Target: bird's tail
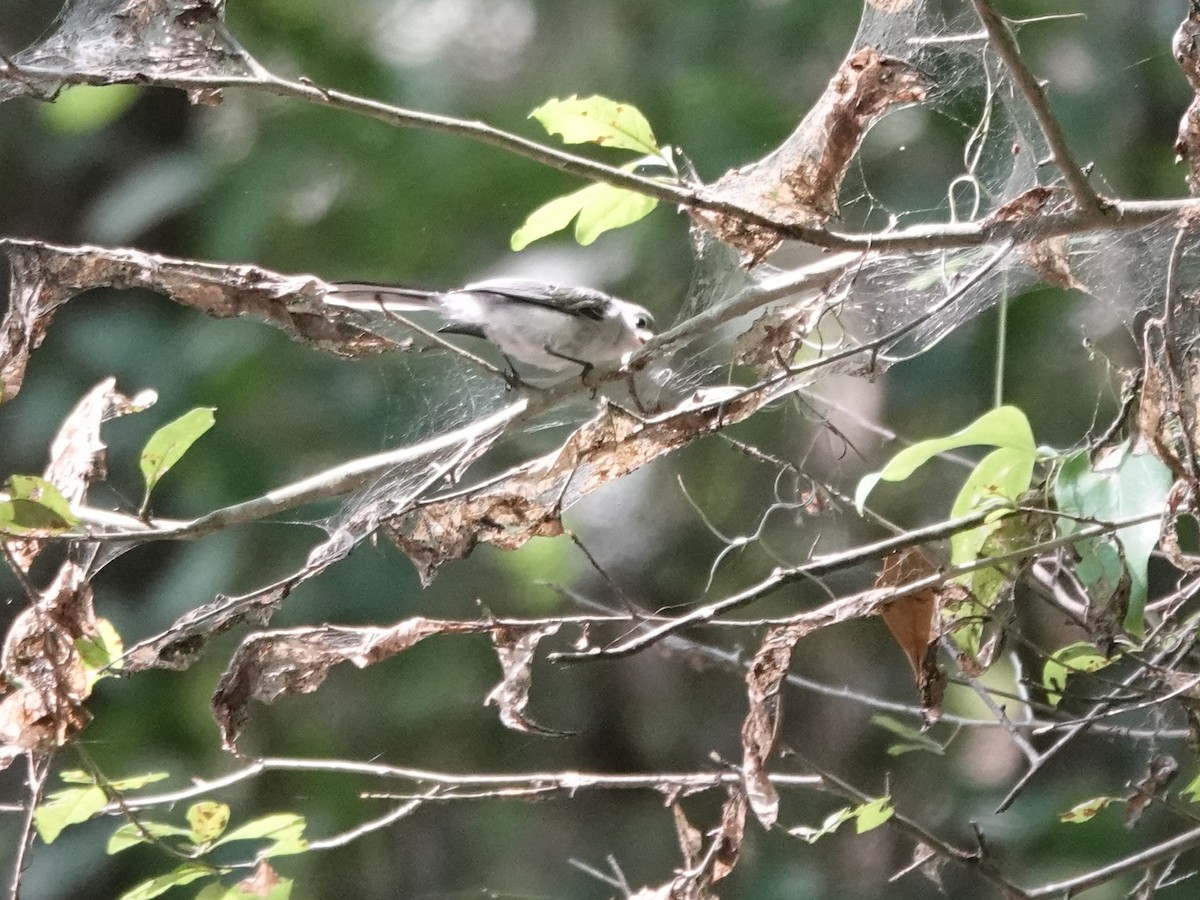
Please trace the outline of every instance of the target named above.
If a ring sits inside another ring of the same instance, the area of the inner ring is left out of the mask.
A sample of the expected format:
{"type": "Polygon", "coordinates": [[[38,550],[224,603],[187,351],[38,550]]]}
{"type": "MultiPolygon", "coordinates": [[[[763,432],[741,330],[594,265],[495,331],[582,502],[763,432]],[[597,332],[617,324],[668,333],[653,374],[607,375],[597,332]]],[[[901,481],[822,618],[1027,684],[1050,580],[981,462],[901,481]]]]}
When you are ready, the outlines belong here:
{"type": "Polygon", "coordinates": [[[339,282],[332,285],[334,290],[325,295],[324,302],[336,307],[365,311],[383,311],[403,312],[436,310],[441,292],[383,284],[364,282],[339,282]]]}

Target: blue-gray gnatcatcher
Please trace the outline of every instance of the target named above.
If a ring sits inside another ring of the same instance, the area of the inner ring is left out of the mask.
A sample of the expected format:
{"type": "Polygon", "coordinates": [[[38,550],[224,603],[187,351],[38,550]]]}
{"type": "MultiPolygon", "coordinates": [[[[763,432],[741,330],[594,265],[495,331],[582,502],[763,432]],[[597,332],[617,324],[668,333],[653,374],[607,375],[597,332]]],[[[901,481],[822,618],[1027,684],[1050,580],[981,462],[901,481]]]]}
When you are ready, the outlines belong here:
{"type": "Polygon", "coordinates": [[[331,305],[358,310],[394,312],[433,311],[446,323],[438,331],[484,338],[497,347],[511,363],[515,361],[552,372],[578,368],[618,366],[652,337],[653,318],[645,308],[595,290],[513,278],[494,278],[443,292],[367,283],[337,283],[324,301],[331,305]]]}

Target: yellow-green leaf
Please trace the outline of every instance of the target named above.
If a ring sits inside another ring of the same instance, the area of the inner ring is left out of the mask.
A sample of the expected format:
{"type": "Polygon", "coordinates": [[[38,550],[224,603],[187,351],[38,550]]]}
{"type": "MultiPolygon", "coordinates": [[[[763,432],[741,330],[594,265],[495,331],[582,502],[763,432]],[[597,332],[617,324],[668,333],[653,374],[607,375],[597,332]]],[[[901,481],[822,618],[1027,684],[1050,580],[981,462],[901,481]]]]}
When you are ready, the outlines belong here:
{"type": "Polygon", "coordinates": [[[94,785],[67,789],[51,794],[46,802],[38,806],[34,813],[35,826],[43,841],[48,844],[53,842],[67,826],[86,821],[107,805],[107,796],[102,789],[94,785]]]}
{"type": "Polygon", "coordinates": [[[192,830],[169,824],[153,821],[141,820],[140,826],[133,823],[126,823],[116,829],[110,837],[106,847],[107,854],[112,855],[130,847],[167,837],[191,837],[192,830]]]}
{"type": "Polygon", "coordinates": [[[589,245],[603,232],[637,222],[654,209],[658,201],[635,192],[598,183],[549,201],[533,211],[511,237],[510,244],[513,250],[518,251],[539,239],[564,229],[578,216],[574,234],[578,244],[589,245]]]}
{"type": "Polygon", "coordinates": [[[307,821],[301,816],[290,813],[278,813],[264,816],[246,823],[227,833],[215,842],[214,846],[242,840],[269,839],[274,843],[262,853],[260,857],[287,855],[307,851],[307,843],[302,837],[307,821]]]}
{"type": "Polygon", "coordinates": [[[1085,822],[1091,819],[1113,802],[1120,802],[1120,798],[1100,796],[1083,802],[1060,814],[1059,818],[1061,822],[1076,824],[1085,822]]]}
{"type": "Polygon", "coordinates": [[[168,873],[149,879],[120,895],[119,900],[149,900],[162,894],[174,887],[184,885],[204,877],[215,875],[217,870],[200,863],[187,862],[168,873]]]}
{"type": "Polygon", "coordinates": [[[140,467],[144,477],[146,500],[159,481],[182,457],[197,439],[210,429],[215,421],[213,408],[201,407],[192,410],[156,431],[147,442],[140,457],[140,467]]]}
{"type": "Polygon", "coordinates": [[[222,835],[228,823],[230,816],[230,808],[225,804],[213,801],[202,801],[192,805],[188,810],[186,817],[192,829],[192,836],[196,844],[208,844],[213,842],[222,835]]]}
{"type": "Polygon", "coordinates": [[[549,133],[560,135],[565,143],[589,143],[626,149],[648,154],[662,155],[648,120],[636,107],[597,95],[581,99],[573,95],[565,100],[551,99],[530,113],[530,117],[538,120],[549,133]]]}
{"type": "MultiPolygon", "coordinates": [[[[1036,455],[1036,445],[1027,418],[1021,410],[1012,406],[1004,406],[989,411],[962,430],[946,437],[921,441],[899,452],[878,472],[870,474],[861,479],[855,493],[855,501],[860,513],[868,495],[879,481],[899,482],[905,480],[918,468],[941,453],[967,446],[983,445],[1012,450],[1006,465],[1012,467],[1014,460],[1027,460],[1031,472],[1036,455]]],[[[1017,473],[1013,472],[1006,480],[1005,486],[1010,492],[1018,480],[1017,473]]]]}
{"type": "Polygon", "coordinates": [[[871,801],[860,806],[854,810],[854,816],[856,820],[856,833],[864,833],[878,827],[893,817],[895,810],[889,795],[871,801]]]}
{"type": "Polygon", "coordinates": [[[34,531],[60,531],[68,529],[78,523],[77,517],[72,513],[69,503],[59,490],[50,482],[37,476],[25,475],[12,475],[7,482],[8,500],[0,502],[0,531],[18,535],[34,531]]]}

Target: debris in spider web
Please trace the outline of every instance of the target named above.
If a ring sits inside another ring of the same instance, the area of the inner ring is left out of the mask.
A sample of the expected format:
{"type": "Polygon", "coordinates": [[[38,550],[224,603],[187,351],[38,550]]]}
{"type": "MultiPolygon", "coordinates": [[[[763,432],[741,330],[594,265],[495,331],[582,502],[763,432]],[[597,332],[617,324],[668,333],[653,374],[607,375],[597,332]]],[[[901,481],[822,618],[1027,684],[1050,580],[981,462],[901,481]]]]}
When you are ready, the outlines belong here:
{"type": "Polygon", "coordinates": [[[551,736],[567,736],[573,733],[544,728],[531,720],[526,713],[532,677],[532,663],[539,641],[559,631],[560,622],[534,627],[498,626],[492,627],[491,636],[504,676],[485,698],[484,705],[497,705],[501,722],[507,727],[515,730],[551,736]]]}
{"type": "MultiPolygon", "coordinates": [[[[226,29],[224,22],[224,0],[69,0],[58,17],[56,30],[39,42],[12,57],[10,62],[0,62],[0,102],[23,94],[52,100],[65,84],[135,82],[149,78],[245,77],[256,73],[258,66],[226,29]]],[[[198,94],[188,93],[193,102],[213,102],[212,88],[198,94]]]]}
{"type": "Polygon", "coordinates": [[[255,316],[280,328],[293,338],[328,353],[353,359],[394,348],[394,342],[354,324],[353,317],[331,309],[319,301],[325,286],[314,276],[285,276],[255,266],[214,264],[169,258],[128,249],[109,249],[88,246],[72,247],[9,239],[0,242],[9,259],[11,278],[8,308],[0,325],[0,401],[11,399],[21,387],[29,356],[41,343],[57,309],[74,296],[97,287],[150,290],[215,317],[255,316]]]}
{"type": "Polygon", "coordinates": [[[251,700],[269,704],[286,694],[313,692],[322,684],[333,666],[346,662],[365,668],[404,651],[431,635],[476,633],[492,630],[494,626],[483,622],[465,622],[431,619],[416,615],[389,628],[324,626],[263,632],[249,636],[243,641],[226,668],[211,699],[212,710],[221,732],[224,748],[232,749],[249,715],[248,705],[251,700]]]}
{"type": "MultiPolygon", "coordinates": [[[[941,717],[946,675],[937,662],[937,651],[940,635],[937,625],[941,615],[942,593],[955,590],[964,592],[960,586],[947,585],[921,589],[895,598],[882,607],[880,614],[893,637],[903,651],[913,671],[925,726],[930,726],[941,717]]],[[[875,583],[877,589],[895,588],[934,575],[937,570],[918,548],[913,547],[889,555],[884,561],[881,572],[875,583]]]]}
{"type": "Polygon", "coordinates": [[[746,794],[740,786],[734,785],[729,788],[729,793],[722,809],[722,821],[713,838],[716,843],[716,849],[712,855],[711,876],[713,881],[721,880],[730,874],[738,862],[743,841],[746,815],[748,805],[746,794]]]}
{"type": "Polygon", "coordinates": [[[753,367],[760,376],[766,378],[785,372],[795,359],[827,307],[820,297],[807,299],[799,303],[769,309],[756,320],[749,329],[737,337],[734,344],[734,363],[753,367]]]}
{"type": "MultiPolygon", "coordinates": [[[[71,544],[51,583],[31,598],[32,605],[17,615],[5,635],[0,684],[14,687],[0,702],[0,765],[6,765],[17,751],[40,751],[62,744],[91,718],[82,705],[93,685],[77,642],[101,640],[102,629],[112,627],[96,617],[88,571],[95,545],[71,544]]],[[[106,378],[89,391],[65,418],[50,446],[50,458],[43,477],[70,503],[83,503],[92,482],[105,476],[107,448],[99,436],[103,421],[145,408],[151,401],[147,395],[132,399],[115,390],[115,379],[106,378]]],[[[5,557],[23,579],[28,579],[32,565],[46,545],[35,535],[5,542],[5,557]]]]}
{"type": "Polygon", "coordinates": [[[164,631],[131,647],[123,659],[126,672],[134,673],[151,667],[177,671],[185,670],[197,661],[210,639],[240,624],[265,625],[296,585],[322,569],[306,569],[290,577],[245,595],[233,597],[219,595],[211,602],[189,610],[164,631]]]}
{"type": "Polygon", "coordinates": [[[86,725],[91,716],[82,705],[92,689],[76,640],[96,638],[100,633],[93,607],[93,594],[82,565],[72,557],[61,566],[53,582],[35,598],[33,604],[15,617],[4,639],[0,684],[13,686],[0,702],[0,769],[23,751],[43,753],[63,744],[86,725]]]}
{"type": "Polygon", "coordinates": [[[1155,754],[1151,759],[1146,773],[1133,787],[1134,791],[1127,800],[1124,821],[1125,828],[1131,828],[1135,826],[1145,809],[1155,798],[1163,794],[1178,774],[1179,764],[1174,758],[1163,754],[1155,754]]]}
{"type": "MultiPolygon", "coordinates": [[[[1070,262],[1070,241],[1066,235],[1024,242],[1020,247],[1021,260],[1044,282],[1065,289],[1091,293],[1088,287],[1074,276],[1070,262]]],[[[1055,211],[1070,204],[1069,193],[1061,187],[1038,186],[1029,189],[995,209],[984,221],[988,224],[1003,222],[1016,224],[1019,228],[1044,213],[1055,211]]]]}
{"type": "MultiPolygon", "coordinates": [[[[783,144],[761,160],[729,172],[708,187],[708,196],[746,210],[781,226],[817,226],[838,213],[838,194],[847,170],[871,125],[893,107],[923,100],[928,90],[919,72],[903,60],[882,54],[870,46],[855,51],[844,61],[813,108],[783,144]]],[[[743,265],[751,269],[777,248],[783,239],[778,230],[735,214],[705,210],[689,210],[692,217],[740,252],[743,265]]]]}
{"type": "Polygon", "coordinates": [[[771,829],[778,817],[779,796],[767,773],[766,763],[775,747],[781,716],[780,686],[788,671],[796,643],[817,627],[805,622],[799,625],[776,626],[769,630],[747,671],[746,678],[749,708],[741,730],[743,753],[742,772],[746,797],[752,810],[764,828],[771,829]]]}
{"type": "Polygon", "coordinates": [[[693,871],[699,865],[703,848],[703,834],[689,822],[680,804],[676,801],[671,807],[677,839],[683,859],[685,871],[693,871]]]}
{"type": "Polygon", "coordinates": [[[1174,147],[1177,161],[1186,161],[1189,169],[1186,179],[1190,192],[1194,195],[1200,193],[1200,10],[1192,3],[1187,15],[1175,33],[1172,45],[1174,56],[1195,95],[1181,119],[1174,147]]]}
{"type": "Polygon", "coordinates": [[[572,434],[560,449],[510,470],[507,474],[482,486],[381,521],[383,533],[414,562],[423,584],[429,585],[439,567],[449,560],[465,558],[482,541],[512,551],[536,536],[556,536],[562,534],[561,512],[591,492],[698,438],[741,421],[795,385],[775,385],[747,391],[699,392],[673,409],[651,419],[643,419],[610,404],[572,434]]]}
{"type": "Polygon", "coordinates": [[[1195,484],[1200,477],[1197,454],[1200,443],[1200,356],[1195,352],[1181,352],[1181,348],[1192,348],[1200,331],[1200,297],[1181,293],[1172,309],[1170,318],[1157,317],[1146,320],[1143,333],[1144,364],[1141,395],[1137,418],[1138,428],[1156,456],[1179,478],[1195,484]]]}
{"type": "Polygon", "coordinates": [[[1200,569],[1200,556],[1185,552],[1180,543],[1178,525],[1180,518],[1187,516],[1194,524],[1200,524],[1196,502],[1197,484],[1179,478],[1173,485],[1167,498],[1166,507],[1167,513],[1164,517],[1159,542],[1159,547],[1168,562],[1181,571],[1190,572],[1200,569]]]}

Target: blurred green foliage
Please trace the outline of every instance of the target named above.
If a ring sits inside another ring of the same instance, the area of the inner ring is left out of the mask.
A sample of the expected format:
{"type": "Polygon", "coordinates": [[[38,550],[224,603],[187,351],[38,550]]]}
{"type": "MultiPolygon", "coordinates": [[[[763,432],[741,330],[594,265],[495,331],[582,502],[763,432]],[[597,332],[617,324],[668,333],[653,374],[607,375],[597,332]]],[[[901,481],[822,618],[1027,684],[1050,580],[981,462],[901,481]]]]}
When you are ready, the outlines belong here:
{"type": "MultiPolygon", "coordinates": [[[[219,107],[192,107],[176,92],[108,88],[68,91],[55,107],[24,100],[0,104],[0,231],[13,237],[135,245],[144,250],[345,278],[455,285],[510,262],[509,235],[541,202],[582,186],[564,175],[463,139],[406,130],[258,93],[227,90],[219,107]]],[[[599,93],[631,102],[646,114],[660,142],[681,148],[706,180],[761,156],[788,134],[839,63],[855,32],[857,4],[751,0],[714,4],[670,0],[229,0],[231,31],[270,68],[369,97],[542,137],[527,113],[550,97],[599,93]]],[[[154,409],[108,426],[111,500],[137,506],[137,454],[153,430],[197,405],[217,408],[217,424],[154,492],[155,512],[193,516],[390,444],[438,406],[402,359],[356,363],[320,358],[258,322],[209,320],[150,295],[94,292],[61,311],[16,401],[0,406],[0,474],[39,472],[56,425],[82,392],[109,373],[128,394],[152,386],[162,398],[154,409]]],[[[585,668],[537,666],[531,711],[536,721],[577,734],[559,741],[506,731],[481,703],[499,673],[487,641],[437,638],[372,670],[335,671],[319,692],[254,710],[246,752],[368,759],[453,770],[693,769],[736,758],[744,698],[739,676],[661,654],[585,668]]],[[[600,869],[611,852],[633,885],[664,882],[678,852],[660,797],[585,795],[538,804],[484,802],[435,807],[338,850],[281,861],[299,896],[376,898],[435,896],[608,897],[613,890],[567,864],[573,858],[600,869]]],[[[1067,834],[1056,814],[1135,773],[1141,761],[1107,755],[1102,766],[1055,765],[1005,818],[990,813],[1018,761],[997,729],[960,737],[953,764],[925,752],[888,757],[892,735],[870,723],[871,709],[834,698],[789,692],[781,740],[874,791],[889,775],[898,810],[949,832],[972,817],[1015,858],[1031,861],[1022,882],[1066,873],[1141,842],[1103,817],[1067,834]]],[[[1083,162],[1095,162],[1099,183],[1130,196],[1175,196],[1184,190],[1170,147],[1188,92],[1168,50],[1181,3],[1003,2],[1009,17],[1086,10],[1087,17],[1024,26],[1019,35],[1083,162]]],[[[689,448],[566,517],[615,584],[639,605],[659,609],[699,598],[721,545],[679,494],[676,476],[724,534],[750,534],[775,492],[776,470],[709,444],[689,448]],[[636,545],[611,527],[636,520],[636,545]]],[[[564,538],[507,555],[486,549],[445,569],[426,591],[399,552],[369,545],[288,599],[273,624],[390,622],[408,615],[475,615],[477,598],[497,614],[543,614],[564,602],[543,580],[616,603],[621,597],[564,538]]],[[[198,542],[140,548],[109,566],[97,583],[97,607],[131,644],[217,594],[249,590],[299,565],[320,532],[303,524],[259,524],[198,542]]],[[[1068,446],[1117,405],[1108,365],[1133,358],[1128,336],[1087,317],[1089,300],[1045,289],[1016,300],[1010,316],[1008,399],[1024,409],[1041,441],[1068,446]]],[[[105,772],[170,771],[177,785],[235,767],[220,751],[206,700],[240,635],[224,635],[192,670],[102,681],[89,705],[97,717],[81,739],[105,772]]],[[[723,895],[760,898],[871,897],[908,859],[908,845],[883,828],[864,836],[837,833],[812,848],[782,834],[750,830],[745,856],[723,895]]],[[[693,262],[684,218],[661,206],[652,215],[581,250],[564,237],[530,246],[519,261],[631,296],[669,323],[686,297],[693,262]]],[[[885,425],[910,438],[951,433],[989,406],[994,317],[987,315],[872,386],[885,425]]],[[[30,900],[111,896],[164,867],[149,847],[104,857],[106,823],[69,828],[52,847],[36,847],[25,882],[30,900]]],[[[858,622],[804,639],[794,668],[808,677],[911,703],[906,663],[877,622],[858,622]]],[[[240,821],[284,808],[306,816],[309,837],[351,827],[385,807],[354,780],[272,773],[221,793],[240,821]]],[[[923,116],[916,150],[864,153],[861,180],[894,208],[938,210],[961,149],[962,123],[923,116]]],[[[823,433],[798,405],[762,416],[736,433],[773,444],[847,488],[879,462],[876,438],[859,432],[853,445],[823,433]]],[[[9,0],[0,6],[0,51],[11,54],[49,27],[57,3],[9,0]]],[[[889,491],[887,512],[906,522],[947,509],[959,477],[889,491]]],[[[717,567],[711,597],[743,584],[777,562],[753,544],[717,567]]],[[[818,535],[781,514],[762,533],[771,551],[799,561],[818,535]]],[[[822,821],[830,800],[799,791],[784,798],[786,825],[822,821]]],[[[825,595],[812,585],[783,591],[755,611],[790,611],[825,595]]],[[[943,870],[948,896],[977,896],[978,885],[956,870],[943,870]]],[[[912,875],[886,889],[893,898],[930,896],[929,884],[912,875]]],[[[719,797],[685,801],[694,823],[712,823],[719,797]]],[[[0,590],[10,612],[22,607],[21,590],[4,572],[0,590]]],[[[0,818],[0,848],[12,848],[19,822],[0,818]]],[[[19,797],[21,772],[9,770],[0,785],[19,797]]],[[[333,505],[298,516],[320,526],[333,505]]]]}

